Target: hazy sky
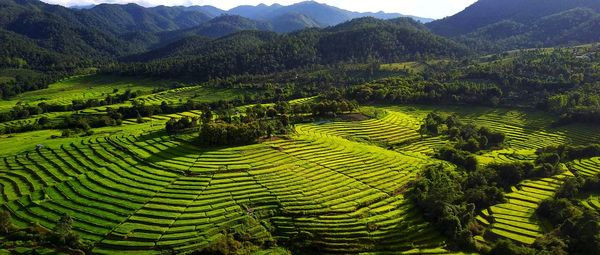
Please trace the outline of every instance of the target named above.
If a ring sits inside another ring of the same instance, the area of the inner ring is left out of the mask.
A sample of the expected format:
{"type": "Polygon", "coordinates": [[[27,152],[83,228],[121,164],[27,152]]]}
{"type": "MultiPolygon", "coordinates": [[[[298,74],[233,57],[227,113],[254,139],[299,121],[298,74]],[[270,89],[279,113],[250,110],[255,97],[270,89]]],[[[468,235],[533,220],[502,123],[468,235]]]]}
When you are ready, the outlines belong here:
{"type": "MultiPolygon", "coordinates": [[[[396,12],[404,14],[433,18],[441,18],[455,14],[476,1],[477,0],[319,0],[316,2],[325,3],[334,6],[353,11],[372,12],[382,11],[387,12],[396,12]]],[[[48,3],[57,4],[66,6],[95,4],[104,3],[136,3],[140,5],[147,6],[165,5],[172,6],[185,5],[183,6],[196,5],[212,5],[227,10],[239,5],[256,5],[262,3],[268,4],[279,3],[285,5],[301,2],[301,0],[41,0],[48,3]]]]}

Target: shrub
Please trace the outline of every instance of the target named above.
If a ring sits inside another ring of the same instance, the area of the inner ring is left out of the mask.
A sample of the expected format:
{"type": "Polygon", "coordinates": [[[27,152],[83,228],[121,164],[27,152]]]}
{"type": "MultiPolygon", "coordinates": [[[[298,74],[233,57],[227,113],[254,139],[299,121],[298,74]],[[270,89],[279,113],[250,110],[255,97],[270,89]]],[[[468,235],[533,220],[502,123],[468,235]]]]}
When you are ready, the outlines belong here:
{"type": "Polygon", "coordinates": [[[511,240],[502,239],[495,243],[495,244],[488,254],[489,255],[534,255],[537,253],[534,249],[514,244],[511,240]]]}

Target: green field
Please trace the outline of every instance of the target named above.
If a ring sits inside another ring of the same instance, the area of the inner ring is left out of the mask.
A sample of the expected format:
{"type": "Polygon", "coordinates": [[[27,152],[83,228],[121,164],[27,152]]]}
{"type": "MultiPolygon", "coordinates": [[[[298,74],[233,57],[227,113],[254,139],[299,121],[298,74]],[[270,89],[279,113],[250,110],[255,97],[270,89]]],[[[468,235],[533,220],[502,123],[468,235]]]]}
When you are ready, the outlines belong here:
{"type": "MultiPolygon", "coordinates": [[[[364,112],[379,112],[376,117],[359,120],[332,120],[313,123],[297,124],[289,137],[274,139],[253,145],[223,148],[208,148],[197,146],[185,136],[170,136],[161,131],[170,118],[201,116],[200,110],[146,117],[144,124],[128,118],[119,126],[94,129],[94,135],[50,139],[61,134],[61,130],[44,130],[0,136],[0,205],[11,213],[16,224],[24,228],[34,222],[51,229],[63,213],[74,218],[74,229],[81,237],[94,243],[94,253],[103,254],[127,253],[138,254],[156,254],[163,250],[189,252],[206,246],[225,230],[239,226],[250,215],[272,226],[269,230],[279,243],[284,243],[302,232],[310,232],[316,237],[314,241],[325,254],[449,254],[446,240],[405,195],[410,184],[425,166],[443,162],[432,157],[435,150],[449,142],[442,137],[422,137],[418,131],[424,117],[434,110],[446,113],[457,113],[463,121],[474,122],[506,133],[509,141],[504,149],[478,155],[481,164],[532,160],[535,150],[544,146],[568,142],[578,144],[600,141],[600,136],[595,127],[580,124],[553,129],[549,116],[542,113],[515,109],[499,109],[468,107],[385,106],[363,108],[364,112]]],[[[553,196],[555,190],[570,172],[550,178],[524,181],[505,194],[509,202],[493,206],[480,212],[476,219],[488,230],[476,239],[484,243],[504,237],[524,244],[531,244],[546,231],[533,213],[541,200],[553,196]]],[[[99,98],[117,88],[149,91],[166,84],[149,80],[116,82],[108,77],[79,77],[55,84],[46,90],[26,93],[15,99],[1,102],[5,110],[18,101],[31,103],[43,101],[67,103],[74,99],[99,98]]],[[[174,103],[190,99],[205,102],[234,98],[240,93],[230,90],[215,90],[197,86],[172,89],[143,96],[143,100],[151,104],[167,101],[174,103]]],[[[570,171],[592,175],[600,171],[600,160],[593,158],[568,163],[570,171]]],[[[41,116],[0,124],[13,125],[34,121],[41,116]]],[[[598,208],[597,196],[584,201],[589,207],[598,208]]],[[[313,97],[289,101],[293,104],[319,100],[313,97]]],[[[106,107],[85,109],[87,113],[103,113],[106,107]]],[[[265,228],[256,228],[252,234],[264,235],[265,228]]]]}
{"type": "Polygon", "coordinates": [[[38,90],[24,93],[8,100],[0,100],[0,111],[6,111],[11,109],[18,103],[37,105],[38,103],[45,102],[49,104],[60,104],[62,105],[69,104],[74,100],[101,99],[112,93],[117,89],[121,93],[127,90],[149,92],[156,88],[168,88],[172,83],[166,80],[140,79],[126,79],[107,76],[83,76],[66,79],[60,82],[52,84],[46,89],[38,90]]]}

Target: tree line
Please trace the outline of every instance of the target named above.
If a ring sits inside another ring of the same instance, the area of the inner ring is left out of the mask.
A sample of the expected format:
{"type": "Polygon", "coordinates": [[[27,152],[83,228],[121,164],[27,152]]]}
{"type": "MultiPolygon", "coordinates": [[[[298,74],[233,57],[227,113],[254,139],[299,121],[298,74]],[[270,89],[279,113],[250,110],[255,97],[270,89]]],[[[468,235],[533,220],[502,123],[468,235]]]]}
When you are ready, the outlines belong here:
{"type": "Polygon", "coordinates": [[[330,100],[325,100],[316,102],[309,102],[291,105],[286,102],[280,101],[271,106],[266,107],[260,104],[245,108],[244,112],[237,112],[231,115],[231,111],[222,111],[211,109],[205,109],[202,113],[201,117],[185,117],[178,119],[173,118],[167,122],[165,127],[166,131],[172,133],[183,132],[189,130],[199,129],[198,142],[203,145],[215,146],[234,145],[241,145],[254,143],[263,137],[271,138],[274,135],[284,135],[290,132],[290,125],[298,122],[311,121],[315,118],[324,117],[333,117],[337,115],[354,111],[358,107],[356,103],[343,100],[338,101],[330,100]],[[213,112],[220,112],[226,114],[221,114],[213,115],[213,112]]]}

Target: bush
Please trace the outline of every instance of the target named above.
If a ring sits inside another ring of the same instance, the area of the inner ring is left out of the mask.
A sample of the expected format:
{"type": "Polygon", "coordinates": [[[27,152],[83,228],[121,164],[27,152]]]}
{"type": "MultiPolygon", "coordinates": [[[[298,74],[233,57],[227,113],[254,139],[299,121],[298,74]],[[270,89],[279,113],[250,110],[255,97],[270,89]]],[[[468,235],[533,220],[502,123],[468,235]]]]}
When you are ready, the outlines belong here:
{"type": "Polygon", "coordinates": [[[437,155],[436,153],[437,158],[448,161],[457,165],[469,171],[476,171],[478,164],[477,158],[473,155],[469,153],[462,151],[456,149],[451,147],[445,147],[438,150],[437,155]]]}
{"type": "Polygon", "coordinates": [[[495,243],[495,244],[488,254],[489,255],[536,255],[536,251],[534,249],[514,244],[512,241],[506,239],[502,239],[495,243]]]}

